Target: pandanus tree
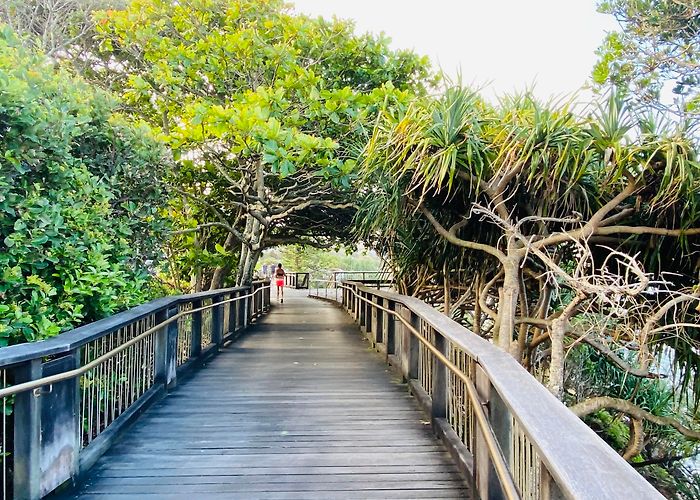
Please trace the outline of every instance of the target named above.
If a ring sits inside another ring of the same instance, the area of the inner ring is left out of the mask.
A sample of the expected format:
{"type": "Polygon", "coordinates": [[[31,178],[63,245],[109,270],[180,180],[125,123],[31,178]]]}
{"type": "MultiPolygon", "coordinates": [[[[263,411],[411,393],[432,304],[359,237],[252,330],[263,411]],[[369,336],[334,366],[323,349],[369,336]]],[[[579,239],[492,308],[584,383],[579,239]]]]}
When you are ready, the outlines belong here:
{"type": "MultiPolygon", "coordinates": [[[[425,296],[423,289],[442,290],[441,308],[448,314],[459,317],[478,334],[488,337],[543,379],[557,396],[564,399],[565,357],[583,345],[615,367],[640,380],[662,377],[658,356],[670,352],[680,381],[700,395],[697,378],[698,306],[697,252],[700,245],[700,186],[696,147],[682,130],[661,126],[648,117],[636,117],[615,94],[584,117],[574,112],[568,102],[543,105],[527,94],[504,99],[494,107],[466,88],[455,87],[434,99],[420,100],[403,109],[383,113],[366,148],[362,162],[367,187],[356,220],[358,235],[371,240],[396,266],[404,291],[425,296]]],[[[653,418],[649,412],[625,400],[587,394],[587,401],[567,395],[581,416],[606,407],[624,412],[635,421],[653,418]]],[[[684,417],[662,421],[695,440],[700,437],[684,417]]],[[[630,438],[630,456],[637,456],[639,440],[630,438]]]]}
{"type": "Polygon", "coordinates": [[[353,205],[351,183],[355,173],[354,148],[363,143],[369,124],[382,102],[405,101],[412,92],[421,92],[428,73],[426,60],[408,52],[389,50],[387,39],[354,34],[352,23],[295,16],[281,0],[249,1],[200,0],[178,3],[162,0],[134,0],[125,11],[110,10],[98,15],[97,47],[91,47],[91,77],[118,92],[130,108],[157,125],[179,157],[181,166],[168,186],[175,199],[175,211],[185,215],[178,235],[187,245],[194,242],[184,236],[193,233],[224,257],[208,275],[208,287],[219,288],[232,270],[236,271],[235,283],[249,283],[255,265],[264,248],[275,244],[302,243],[321,245],[347,237],[346,222],[352,215],[353,205]]]}

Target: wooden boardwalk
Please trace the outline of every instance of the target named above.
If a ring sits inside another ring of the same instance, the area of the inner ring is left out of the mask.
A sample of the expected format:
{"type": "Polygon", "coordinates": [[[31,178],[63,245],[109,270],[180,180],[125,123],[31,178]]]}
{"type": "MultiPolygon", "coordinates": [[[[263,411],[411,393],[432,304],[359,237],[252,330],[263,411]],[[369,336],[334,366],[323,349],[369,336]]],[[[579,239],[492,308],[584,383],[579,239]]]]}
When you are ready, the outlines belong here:
{"type": "Polygon", "coordinates": [[[242,337],[146,412],[99,461],[82,484],[65,498],[214,499],[244,499],[469,498],[469,491],[442,445],[436,441],[424,416],[399,380],[389,372],[378,354],[370,350],[347,315],[332,305],[290,293],[283,306],[275,303],[272,311],[242,337]]]}

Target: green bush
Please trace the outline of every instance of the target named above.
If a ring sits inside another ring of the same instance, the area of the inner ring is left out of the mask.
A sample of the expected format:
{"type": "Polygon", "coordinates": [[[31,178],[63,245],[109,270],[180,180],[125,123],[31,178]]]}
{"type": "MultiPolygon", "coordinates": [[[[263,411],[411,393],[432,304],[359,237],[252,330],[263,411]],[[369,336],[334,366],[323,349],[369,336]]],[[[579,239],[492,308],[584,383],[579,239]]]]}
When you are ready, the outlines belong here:
{"type": "Polygon", "coordinates": [[[164,164],[164,151],[145,125],[131,123],[114,113],[115,101],[57,67],[43,55],[23,49],[7,27],[0,26],[0,346],[42,339],[111,314],[146,299],[148,294],[146,260],[155,256],[161,224],[157,216],[162,197],[157,179],[164,164]]]}

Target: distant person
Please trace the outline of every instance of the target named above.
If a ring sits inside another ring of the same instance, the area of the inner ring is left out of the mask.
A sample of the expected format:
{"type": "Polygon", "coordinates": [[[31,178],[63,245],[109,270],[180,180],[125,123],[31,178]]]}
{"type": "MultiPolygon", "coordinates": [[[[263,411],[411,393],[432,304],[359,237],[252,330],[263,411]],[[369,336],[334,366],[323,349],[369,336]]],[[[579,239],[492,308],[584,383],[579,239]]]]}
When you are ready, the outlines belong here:
{"type": "Polygon", "coordinates": [[[283,299],[285,278],[286,273],[283,268],[281,263],[279,263],[275,272],[275,276],[277,288],[277,298],[280,303],[283,303],[283,299]]]}

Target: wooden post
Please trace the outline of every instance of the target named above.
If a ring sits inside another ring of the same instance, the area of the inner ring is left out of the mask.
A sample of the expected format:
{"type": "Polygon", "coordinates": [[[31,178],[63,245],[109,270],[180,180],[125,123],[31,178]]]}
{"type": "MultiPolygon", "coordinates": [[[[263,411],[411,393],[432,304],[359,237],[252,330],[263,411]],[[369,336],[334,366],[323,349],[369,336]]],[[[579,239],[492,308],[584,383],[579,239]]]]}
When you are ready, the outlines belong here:
{"type": "Polygon", "coordinates": [[[373,309],[371,301],[373,296],[368,292],[364,295],[368,302],[363,301],[365,322],[365,332],[369,340],[374,343],[374,339],[372,334],[373,332],[372,326],[373,309]]]}
{"type": "Polygon", "coordinates": [[[222,343],[223,335],[223,307],[220,303],[223,297],[217,295],[212,298],[212,343],[219,345],[223,344],[222,343]]]}
{"type": "MultiPolygon", "coordinates": [[[[387,352],[387,356],[396,354],[395,350],[396,328],[396,319],[394,315],[384,314],[384,320],[385,324],[384,333],[386,340],[387,352]]],[[[385,298],[385,307],[392,311],[396,311],[396,302],[385,298]]]]}
{"type": "MultiPolygon", "coordinates": [[[[228,330],[226,333],[226,335],[234,333],[236,330],[236,303],[231,301],[232,302],[228,302],[228,330]]],[[[235,293],[229,293],[228,299],[230,300],[235,298],[235,293]]]]}
{"type": "MultiPolygon", "coordinates": [[[[376,307],[373,307],[373,320],[372,329],[374,333],[375,342],[378,344],[385,344],[384,333],[384,320],[383,322],[384,311],[376,307]]],[[[373,303],[379,305],[383,306],[383,298],[376,296],[373,299],[373,303]]]]}
{"type": "MultiPolygon", "coordinates": [[[[41,472],[40,467],[41,427],[40,400],[31,391],[16,394],[14,405],[14,473],[13,478],[14,498],[18,500],[32,500],[41,498],[40,492],[41,472]]],[[[40,359],[35,359],[20,365],[13,370],[14,384],[35,380],[42,377],[42,367],[40,359]]]]}
{"type": "Polygon", "coordinates": [[[540,463],[540,494],[542,500],[564,500],[565,497],[547,469],[544,463],[540,463]]]}
{"type": "MultiPolygon", "coordinates": [[[[432,419],[446,418],[447,414],[447,385],[448,369],[436,356],[432,356],[432,415],[432,419]]],[[[435,329],[435,346],[444,356],[448,357],[448,343],[441,333],[435,329]]]]}
{"type": "Polygon", "coordinates": [[[353,316],[355,320],[359,323],[359,302],[360,304],[359,292],[356,286],[353,286],[353,316]]]}
{"type": "MultiPolygon", "coordinates": [[[[364,300],[358,297],[359,315],[359,322],[360,328],[363,333],[366,333],[366,325],[367,319],[366,315],[367,309],[366,309],[364,300]]],[[[358,293],[360,297],[364,298],[365,296],[364,292],[360,291],[358,293]]]]}
{"type": "MultiPolygon", "coordinates": [[[[244,303],[243,299],[240,299],[235,302],[236,316],[235,324],[236,326],[236,330],[239,330],[243,328],[244,307],[244,303]]],[[[236,297],[240,297],[245,294],[239,291],[235,295],[236,297]]]]}
{"type": "MultiPolygon", "coordinates": [[[[406,381],[417,378],[418,374],[419,350],[419,341],[409,328],[402,323],[402,358],[401,362],[403,375],[406,381]]],[[[420,331],[420,318],[411,311],[408,307],[402,306],[401,311],[402,317],[418,331],[420,331]]]]}
{"type": "MultiPolygon", "coordinates": [[[[474,459],[475,481],[476,489],[481,500],[499,500],[503,497],[500,485],[494,468],[491,461],[485,439],[484,434],[478,426],[476,426],[475,433],[475,446],[474,459]]],[[[481,401],[490,402],[492,391],[491,385],[487,375],[479,365],[474,362],[475,385],[481,401]]],[[[490,407],[490,403],[486,408],[488,414],[490,407]]]]}
{"type": "Polygon", "coordinates": [[[262,316],[263,308],[263,298],[262,289],[261,291],[262,284],[258,284],[257,288],[258,292],[256,296],[258,308],[257,313],[257,317],[262,316]]]}
{"type": "Polygon", "coordinates": [[[259,309],[258,307],[259,295],[257,292],[258,288],[258,284],[253,282],[252,287],[252,294],[253,292],[252,301],[252,311],[251,318],[254,319],[258,317],[259,309]]]}
{"type": "MultiPolygon", "coordinates": [[[[167,350],[168,328],[166,326],[159,329],[154,336],[154,384],[159,384],[166,385],[167,373],[167,350]]],[[[168,308],[158,311],[155,315],[155,323],[160,324],[168,319],[168,308]]]]}
{"type": "MultiPolygon", "coordinates": [[[[200,356],[202,347],[201,343],[202,333],[202,311],[199,311],[192,314],[192,335],[191,358],[196,358],[200,356]]],[[[192,309],[197,309],[202,307],[202,300],[193,300],[192,305],[192,309]]]]}
{"type": "MultiPolygon", "coordinates": [[[[247,328],[250,322],[250,307],[249,303],[250,297],[245,297],[240,301],[243,305],[243,328],[247,328]]],[[[250,292],[250,287],[243,292],[244,295],[248,295],[250,292]]]]}
{"type": "MultiPolygon", "coordinates": [[[[179,321],[172,321],[167,327],[167,339],[166,356],[165,363],[166,376],[165,383],[166,389],[171,389],[175,387],[177,383],[177,355],[179,327],[179,321]]],[[[178,307],[176,306],[168,310],[168,318],[175,316],[178,312],[178,307]]]]}
{"type": "MultiPolygon", "coordinates": [[[[410,346],[409,355],[409,368],[410,378],[414,379],[418,377],[419,355],[419,348],[420,342],[416,336],[416,335],[409,331],[409,342],[406,343],[410,346]]],[[[421,321],[419,317],[411,311],[409,309],[411,324],[416,331],[421,332],[421,321]]]]}
{"type": "MultiPolygon", "coordinates": [[[[80,390],[79,377],[75,377],[40,388],[37,392],[41,415],[41,424],[40,467],[41,471],[40,492],[42,496],[47,494],[78,474],[82,426],[80,420],[80,390]]],[[[42,365],[42,377],[60,374],[80,367],[80,348],[76,348],[66,355],[46,361],[42,365]]]]}

